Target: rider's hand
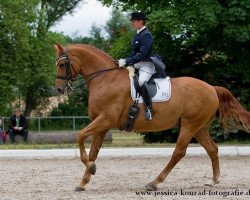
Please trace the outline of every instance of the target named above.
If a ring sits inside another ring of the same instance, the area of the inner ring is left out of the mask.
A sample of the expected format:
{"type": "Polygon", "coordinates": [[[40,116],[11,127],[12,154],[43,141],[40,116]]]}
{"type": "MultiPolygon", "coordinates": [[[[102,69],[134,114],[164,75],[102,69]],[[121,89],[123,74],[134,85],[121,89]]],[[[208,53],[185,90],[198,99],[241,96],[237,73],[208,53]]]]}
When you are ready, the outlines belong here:
{"type": "Polygon", "coordinates": [[[124,67],[126,64],[126,60],[124,59],[119,59],[118,62],[118,66],[120,67],[124,67]]]}

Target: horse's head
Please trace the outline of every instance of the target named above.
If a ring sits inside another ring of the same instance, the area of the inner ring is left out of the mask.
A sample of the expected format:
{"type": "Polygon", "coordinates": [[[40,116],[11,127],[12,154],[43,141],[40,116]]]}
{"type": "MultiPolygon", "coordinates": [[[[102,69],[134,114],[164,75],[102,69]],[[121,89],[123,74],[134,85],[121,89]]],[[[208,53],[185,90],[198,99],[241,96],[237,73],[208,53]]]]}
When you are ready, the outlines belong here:
{"type": "Polygon", "coordinates": [[[116,69],[119,69],[114,59],[102,51],[92,46],[88,45],[68,45],[67,48],[63,48],[58,42],[54,46],[57,54],[56,65],[57,69],[56,80],[55,84],[57,92],[61,94],[65,93],[69,90],[72,89],[71,84],[76,78],[77,74],[81,74],[84,81],[84,85],[88,86],[93,79],[102,75],[109,71],[116,69]]]}
{"type": "Polygon", "coordinates": [[[71,84],[75,79],[75,78],[78,73],[77,67],[72,65],[74,61],[73,61],[68,54],[68,53],[65,48],[64,48],[58,43],[57,43],[53,45],[55,49],[57,54],[56,62],[56,66],[57,70],[55,86],[58,93],[61,94],[67,93],[68,90],[72,89],[71,84]]]}

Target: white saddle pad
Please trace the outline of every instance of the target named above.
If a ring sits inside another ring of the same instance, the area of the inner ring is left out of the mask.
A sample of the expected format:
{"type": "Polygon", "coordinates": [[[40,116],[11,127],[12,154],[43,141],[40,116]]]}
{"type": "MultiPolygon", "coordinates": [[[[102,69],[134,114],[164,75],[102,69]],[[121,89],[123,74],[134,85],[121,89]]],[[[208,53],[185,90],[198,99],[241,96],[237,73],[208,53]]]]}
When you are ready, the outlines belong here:
{"type": "MultiPolygon", "coordinates": [[[[156,81],[157,92],[155,96],[152,99],[153,102],[163,102],[169,100],[171,96],[171,86],[170,77],[167,77],[163,79],[162,78],[158,79],[154,79],[155,83],[156,81]]],[[[135,87],[134,86],[134,81],[133,77],[130,77],[131,91],[131,96],[133,100],[133,101],[137,100],[135,87]]],[[[143,101],[142,97],[139,97],[139,103],[143,103],[143,101]]]]}

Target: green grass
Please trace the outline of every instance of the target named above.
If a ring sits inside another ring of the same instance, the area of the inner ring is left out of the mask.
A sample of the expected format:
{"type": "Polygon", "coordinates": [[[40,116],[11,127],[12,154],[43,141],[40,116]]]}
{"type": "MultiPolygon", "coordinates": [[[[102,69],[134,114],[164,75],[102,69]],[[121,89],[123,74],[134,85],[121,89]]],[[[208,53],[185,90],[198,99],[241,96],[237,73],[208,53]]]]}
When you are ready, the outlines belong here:
{"type": "MultiPolygon", "coordinates": [[[[131,132],[122,132],[115,130],[111,130],[113,139],[112,142],[105,142],[103,143],[103,147],[107,148],[112,147],[160,147],[173,146],[174,144],[165,143],[161,143],[149,144],[143,143],[143,140],[141,135],[134,132],[130,133],[131,132]]],[[[78,148],[78,144],[77,143],[57,144],[35,143],[31,143],[25,144],[21,142],[20,143],[14,144],[8,143],[0,145],[0,149],[53,149],[74,148],[78,148]]],[[[87,141],[85,145],[87,149],[88,148],[90,147],[90,143],[88,142],[87,141]]]]}
{"type": "Polygon", "coordinates": [[[5,144],[0,145],[0,149],[7,149],[5,150],[10,149],[61,149],[72,148],[76,148],[79,147],[75,144],[32,144],[30,143],[26,144],[22,143],[14,144],[7,143],[5,144]]]}
{"type": "MultiPolygon", "coordinates": [[[[110,142],[104,142],[103,147],[107,148],[116,147],[173,147],[176,145],[173,143],[143,143],[143,140],[141,135],[134,132],[130,133],[131,132],[122,132],[115,130],[111,130],[113,139],[112,143],[110,142]]],[[[22,143],[14,144],[8,143],[4,144],[0,144],[0,149],[57,149],[74,148],[78,148],[78,144],[75,142],[76,143],[57,144],[35,143],[31,143],[25,144],[21,142],[22,143]]],[[[235,145],[242,145],[240,146],[249,145],[250,141],[241,141],[243,142],[235,141],[228,141],[230,142],[222,143],[216,143],[220,146],[235,145]]],[[[88,148],[90,147],[90,143],[88,141],[85,145],[87,149],[88,148]]],[[[192,144],[192,143],[188,146],[201,146],[198,144],[192,144]]]]}

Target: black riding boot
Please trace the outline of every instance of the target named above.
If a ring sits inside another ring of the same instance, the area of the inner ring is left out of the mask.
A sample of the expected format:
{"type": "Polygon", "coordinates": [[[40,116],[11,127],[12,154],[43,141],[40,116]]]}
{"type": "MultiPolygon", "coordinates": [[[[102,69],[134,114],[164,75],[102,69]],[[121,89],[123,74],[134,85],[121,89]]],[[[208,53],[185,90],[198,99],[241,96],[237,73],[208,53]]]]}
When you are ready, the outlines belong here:
{"type": "Polygon", "coordinates": [[[145,83],[140,87],[141,91],[141,94],[145,104],[145,112],[144,116],[146,120],[152,120],[153,115],[152,104],[152,100],[150,96],[148,91],[148,87],[147,82],[143,82],[145,83]]]}

